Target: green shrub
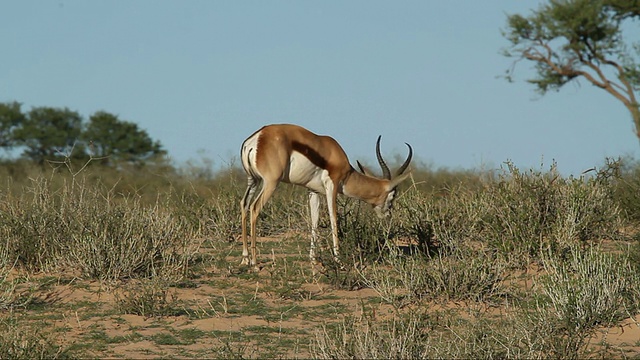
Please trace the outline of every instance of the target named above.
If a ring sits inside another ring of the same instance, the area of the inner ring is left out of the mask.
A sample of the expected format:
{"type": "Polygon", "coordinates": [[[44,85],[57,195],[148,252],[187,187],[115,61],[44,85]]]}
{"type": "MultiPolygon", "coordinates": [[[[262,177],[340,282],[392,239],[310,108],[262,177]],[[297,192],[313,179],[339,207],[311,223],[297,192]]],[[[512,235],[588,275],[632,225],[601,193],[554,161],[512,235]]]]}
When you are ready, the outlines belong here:
{"type": "Polygon", "coordinates": [[[475,199],[477,194],[462,187],[449,188],[448,195],[434,198],[413,188],[409,189],[398,198],[393,215],[392,227],[397,235],[413,245],[415,250],[424,254],[447,254],[452,253],[466,242],[475,240],[478,230],[480,211],[475,206],[475,199]]]}
{"type": "Polygon", "coordinates": [[[548,273],[541,278],[540,284],[544,295],[548,298],[553,315],[560,328],[565,329],[568,334],[577,333],[583,335],[587,333],[597,326],[608,326],[632,314],[636,314],[639,308],[640,297],[637,286],[640,281],[640,277],[625,257],[603,252],[595,248],[583,250],[573,248],[565,262],[558,259],[544,259],[543,263],[548,273]]]}
{"type": "Polygon", "coordinates": [[[532,170],[524,174],[511,163],[507,163],[508,171],[500,175],[498,182],[490,184],[485,191],[481,192],[474,207],[482,212],[479,235],[482,240],[506,256],[518,257],[526,263],[532,258],[537,259],[549,251],[560,253],[576,243],[584,244],[587,240],[600,240],[604,237],[610,238],[616,237],[622,223],[619,209],[611,197],[606,185],[594,179],[574,178],[563,178],[557,173],[555,165],[546,173],[532,170]]]}

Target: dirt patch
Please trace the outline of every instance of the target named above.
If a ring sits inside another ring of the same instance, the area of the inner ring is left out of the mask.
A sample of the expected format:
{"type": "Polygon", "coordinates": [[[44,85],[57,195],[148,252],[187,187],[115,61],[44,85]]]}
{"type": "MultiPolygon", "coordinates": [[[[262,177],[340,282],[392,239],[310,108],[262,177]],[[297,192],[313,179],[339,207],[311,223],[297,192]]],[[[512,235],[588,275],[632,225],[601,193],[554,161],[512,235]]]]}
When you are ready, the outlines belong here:
{"type": "Polygon", "coordinates": [[[615,326],[598,329],[596,333],[590,340],[590,351],[595,352],[599,351],[605,348],[609,349],[623,357],[628,358],[636,358],[640,357],[640,315],[626,319],[615,326]]]}

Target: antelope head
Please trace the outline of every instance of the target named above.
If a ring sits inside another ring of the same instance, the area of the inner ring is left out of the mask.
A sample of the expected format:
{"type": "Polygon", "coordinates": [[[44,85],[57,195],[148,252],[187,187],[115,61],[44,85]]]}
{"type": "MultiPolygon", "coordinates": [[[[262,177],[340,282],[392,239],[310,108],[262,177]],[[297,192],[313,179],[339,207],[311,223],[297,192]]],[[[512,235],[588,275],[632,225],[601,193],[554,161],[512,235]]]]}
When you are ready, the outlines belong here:
{"type": "Polygon", "coordinates": [[[409,165],[412,158],[412,148],[407,142],[406,144],[409,150],[408,156],[403,163],[393,175],[383,158],[380,151],[380,146],[381,136],[379,136],[376,143],[376,156],[382,171],[382,178],[377,177],[366,168],[358,161],[356,161],[361,172],[366,176],[375,178],[380,180],[383,187],[380,192],[378,198],[373,204],[376,214],[381,218],[388,216],[390,210],[393,206],[393,204],[396,194],[397,186],[402,182],[407,179],[411,172],[405,172],[409,165]]]}

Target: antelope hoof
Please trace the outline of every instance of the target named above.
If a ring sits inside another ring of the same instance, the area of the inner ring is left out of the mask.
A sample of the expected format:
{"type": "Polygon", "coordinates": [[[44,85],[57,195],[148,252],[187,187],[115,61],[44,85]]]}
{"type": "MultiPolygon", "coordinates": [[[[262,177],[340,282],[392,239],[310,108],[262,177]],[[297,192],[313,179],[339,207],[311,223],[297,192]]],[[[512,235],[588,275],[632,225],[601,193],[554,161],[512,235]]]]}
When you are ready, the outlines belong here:
{"type": "Polygon", "coordinates": [[[241,261],[240,265],[249,265],[250,263],[250,261],[248,257],[243,257],[242,261],[241,261]]]}

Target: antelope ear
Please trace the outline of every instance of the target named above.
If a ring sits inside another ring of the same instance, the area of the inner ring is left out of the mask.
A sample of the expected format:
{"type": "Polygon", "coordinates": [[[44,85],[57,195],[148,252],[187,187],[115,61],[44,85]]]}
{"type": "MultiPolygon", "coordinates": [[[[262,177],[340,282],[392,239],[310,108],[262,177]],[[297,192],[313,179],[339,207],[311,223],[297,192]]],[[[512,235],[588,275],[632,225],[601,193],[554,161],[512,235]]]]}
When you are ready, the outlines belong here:
{"type": "Polygon", "coordinates": [[[390,180],[388,187],[389,190],[394,188],[404,181],[411,175],[411,171],[409,171],[390,180]]]}
{"type": "Polygon", "coordinates": [[[357,165],[360,170],[360,172],[364,174],[364,175],[371,176],[375,176],[365,167],[357,160],[356,161],[357,165]]]}

